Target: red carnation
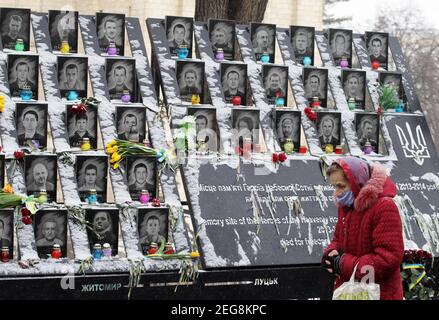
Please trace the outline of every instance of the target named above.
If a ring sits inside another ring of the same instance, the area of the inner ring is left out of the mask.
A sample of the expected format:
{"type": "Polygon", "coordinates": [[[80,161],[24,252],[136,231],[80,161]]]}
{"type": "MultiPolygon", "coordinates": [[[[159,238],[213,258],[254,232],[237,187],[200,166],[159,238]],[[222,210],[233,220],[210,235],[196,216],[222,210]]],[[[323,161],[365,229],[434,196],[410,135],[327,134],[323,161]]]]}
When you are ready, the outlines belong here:
{"type": "Polygon", "coordinates": [[[272,161],[275,163],[279,162],[279,155],[277,153],[273,153],[272,156],[272,161]]]}
{"type": "Polygon", "coordinates": [[[313,112],[312,113],[308,115],[309,120],[313,121],[314,122],[315,122],[317,118],[317,114],[313,112]]]}
{"type": "Polygon", "coordinates": [[[304,110],[305,114],[307,115],[311,113],[312,113],[312,109],[310,107],[306,107],[304,110]]]}
{"type": "Polygon", "coordinates": [[[87,106],[84,104],[80,103],[75,105],[71,108],[71,112],[76,115],[82,115],[86,114],[87,106]]]}
{"type": "Polygon", "coordinates": [[[23,159],[25,154],[23,151],[19,150],[18,150],[14,152],[14,158],[17,160],[23,159]]]}
{"type": "Polygon", "coordinates": [[[23,217],[28,216],[32,215],[31,214],[30,210],[28,208],[24,207],[22,208],[21,209],[21,213],[23,217]]]}
{"type": "Polygon", "coordinates": [[[32,223],[32,219],[31,216],[23,216],[22,218],[22,222],[26,225],[28,225],[32,223]]]}
{"type": "Polygon", "coordinates": [[[280,162],[284,162],[287,158],[287,156],[285,152],[283,152],[279,154],[278,157],[278,158],[280,162]]]}
{"type": "Polygon", "coordinates": [[[152,201],[152,205],[155,207],[160,207],[161,203],[160,205],[160,200],[157,198],[153,198],[152,201]]]}

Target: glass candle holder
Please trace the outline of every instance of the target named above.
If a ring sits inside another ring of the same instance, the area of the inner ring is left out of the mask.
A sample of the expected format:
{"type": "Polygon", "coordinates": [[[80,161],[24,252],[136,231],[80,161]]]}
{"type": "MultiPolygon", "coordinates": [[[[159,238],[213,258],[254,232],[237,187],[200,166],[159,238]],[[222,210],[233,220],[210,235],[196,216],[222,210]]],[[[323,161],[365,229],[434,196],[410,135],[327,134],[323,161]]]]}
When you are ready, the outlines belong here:
{"type": "Polygon", "coordinates": [[[167,242],[165,245],[165,247],[163,253],[166,254],[174,254],[175,252],[175,251],[171,242],[167,242]]]}
{"type": "Polygon", "coordinates": [[[149,253],[147,254],[155,254],[158,250],[158,244],[154,242],[153,241],[150,245],[150,246],[147,252],[149,253]]]}
{"type": "Polygon", "coordinates": [[[380,66],[380,64],[377,60],[373,60],[375,61],[372,61],[371,65],[373,70],[378,70],[380,66]]]}
{"type": "Polygon", "coordinates": [[[404,104],[402,100],[401,99],[399,105],[395,108],[395,112],[403,112],[404,110],[404,104]]]}
{"type": "Polygon", "coordinates": [[[60,259],[62,255],[60,245],[58,244],[54,244],[52,249],[51,256],[54,259],[60,259]]]}
{"type": "Polygon", "coordinates": [[[347,68],[349,65],[349,63],[346,56],[343,56],[340,61],[340,67],[343,68],[347,68]]]}
{"type": "Polygon", "coordinates": [[[107,54],[111,56],[117,55],[117,49],[115,43],[116,42],[110,42],[108,47],[107,50],[107,54]]]}
{"type": "Polygon", "coordinates": [[[275,105],[278,107],[283,107],[285,104],[285,99],[282,97],[276,97],[275,100],[275,105]]]}
{"type": "Polygon", "coordinates": [[[348,106],[350,111],[351,109],[351,111],[355,110],[356,106],[355,99],[353,98],[349,98],[348,101],[348,106]]]}
{"type": "Polygon", "coordinates": [[[32,99],[33,93],[30,86],[26,85],[24,85],[20,92],[20,96],[23,101],[28,101],[32,99]]]}
{"type": "Polygon", "coordinates": [[[341,155],[342,153],[343,155],[343,150],[341,145],[337,145],[335,149],[335,154],[341,155]]]}
{"type": "Polygon", "coordinates": [[[303,59],[303,65],[306,66],[310,66],[312,62],[312,60],[309,56],[305,56],[303,59]]]}
{"type": "Polygon", "coordinates": [[[123,92],[121,96],[121,101],[125,103],[129,103],[131,101],[131,97],[130,92],[129,90],[123,90],[123,92]]]}
{"type": "Polygon", "coordinates": [[[368,155],[372,153],[373,151],[372,145],[371,145],[370,141],[366,141],[366,142],[363,149],[364,154],[368,155]]]}
{"type": "Polygon", "coordinates": [[[90,204],[96,204],[97,202],[97,193],[96,189],[91,189],[89,192],[88,196],[87,197],[87,202],[90,204]]]}
{"type": "Polygon", "coordinates": [[[78,98],[78,93],[76,91],[72,90],[70,91],[69,91],[67,96],[67,100],[71,101],[79,99],[78,98]]]}
{"type": "Polygon", "coordinates": [[[311,107],[315,108],[319,108],[321,105],[320,101],[318,97],[313,97],[312,104],[311,102],[311,107]]]}
{"type": "Polygon", "coordinates": [[[205,141],[205,139],[197,139],[197,151],[201,153],[207,153],[209,149],[208,150],[208,145],[205,141]]]}
{"type": "Polygon", "coordinates": [[[233,96],[231,100],[233,106],[240,106],[241,104],[241,97],[239,96],[233,96]]]}
{"type": "Polygon", "coordinates": [[[60,48],[60,52],[64,54],[66,54],[70,53],[70,47],[68,41],[62,41],[60,48]]]}
{"type": "Polygon", "coordinates": [[[218,48],[215,54],[215,58],[217,61],[221,61],[224,60],[224,52],[222,48],[218,48]]]}
{"type": "Polygon", "coordinates": [[[148,190],[142,190],[140,195],[139,197],[139,201],[143,204],[147,204],[149,202],[150,198],[150,196],[148,190]]]}
{"type": "Polygon", "coordinates": [[[300,146],[299,151],[300,154],[306,154],[307,152],[307,147],[305,146],[300,146]]]}
{"type": "Polygon", "coordinates": [[[196,105],[200,104],[200,96],[197,94],[192,94],[191,99],[191,101],[192,105],[196,105]]]}
{"type": "Polygon", "coordinates": [[[40,191],[38,197],[38,202],[41,203],[46,203],[48,202],[48,198],[46,189],[40,189],[40,191]]]}
{"type": "Polygon", "coordinates": [[[16,51],[24,51],[24,44],[23,39],[18,38],[16,41],[15,48],[16,51]]]}
{"type": "Polygon", "coordinates": [[[4,112],[5,103],[5,99],[4,95],[0,94],[0,113],[4,112]]]}
{"type": "Polygon", "coordinates": [[[110,258],[112,256],[112,252],[111,245],[108,243],[104,243],[102,247],[103,247],[102,252],[104,257],[110,258]]]}
{"type": "Polygon", "coordinates": [[[285,141],[284,146],[283,144],[284,150],[284,152],[289,155],[290,153],[291,155],[294,151],[294,144],[292,140],[293,139],[287,138],[285,141]]]}
{"type": "Polygon", "coordinates": [[[270,60],[269,54],[266,52],[264,52],[260,57],[260,61],[263,63],[268,63],[270,60]]]}
{"type": "Polygon", "coordinates": [[[254,144],[254,153],[261,153],[262,149],[261,144],[254,144]]]}
{"type": "Polygon", "coordinates": [[[89,138],[83,138],[81,143],[81,147],[80,145],[82,151],[87,151],[91,149],[91,146],[89,138]]]}
{"type": "Polygon", "coordinates": [[[334,152],[334,146],[331,144],[327,144],[325,147],[325,153],[329,154],[334,152]]]}
{"type": "Polygon", "coordinates": [[[10,258],[9,253],[9,247],[5,246],[4,245],[1,249],[1,252],[0,261],[4,263],[9,262],[10,258]]]}
{"type": "Polygon", "coordinates": [[[103,252],[101,244],[97,243],[98,244],[94,244],[93,248],[92,255],[94,259],[99,260],[102,258],[103,252]]]}
{"type": "Polygon", "coordinates": [[[181,59],[186,59],[188,56],[189,50],[188,52],[188,47],[185,45],[180,45],[177,51],[178,58],[181,59]]]}

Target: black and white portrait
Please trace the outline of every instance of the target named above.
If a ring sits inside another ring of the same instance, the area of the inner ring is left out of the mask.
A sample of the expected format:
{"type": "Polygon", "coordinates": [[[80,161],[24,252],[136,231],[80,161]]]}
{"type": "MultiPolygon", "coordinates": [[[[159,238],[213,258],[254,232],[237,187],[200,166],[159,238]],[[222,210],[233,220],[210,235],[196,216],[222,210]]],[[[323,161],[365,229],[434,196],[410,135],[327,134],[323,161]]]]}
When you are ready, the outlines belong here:
{"type": "Polygon", "coordinates": [[[131,198],[134,200],[138,200],[139,196],[143,190],[147,190],[149,192],[150,198],[154,198],[157,194],[157,160],[155,157],[137,156],[128,156],[126,159],[126,167],[127,181],[131,198]]]}
{"type": "Polygon", "coordinates": [[[379,144],[379,130],[380,122],[379,117],[377,113],[355,113],[355,126],[360,146],[362,148],[364,147],[367,141],[369,141],[375,153],[378,153],[379,149],[378,150],[379,144]]]}
{"type": "Polygon", "coordinates": [[[0,154],[0,189],[3,189],[4,185],[5,175],[5,156],[4,154],[0,154]]]}
{"type": "Polygon", "coordinates": [[[284,110],[276,109],[274,115],[275,113],[275,119],[276,136],[279,144],[282,150],[284,150],[284,145],[287,139],[291,139],[294,144],[294,150],[298,153],[300,146],[301,124],[301,112],[294,110],[284,110]]]}
{"type": "Polygon", "coordinates": [[[252,144],[252,148],[254,148],[254,144],[259,144],[259,130],[260,126],[259,122],[259,110],[254,110],[234,108],[232,111],[232,121],[233,137],[232,141],[233,147],[238,146],[242,148],[245,139],[250,139],[252,144]]]}
{"type": "Polygon", "coordinates": [[[288,104],[287,103],[288,81],[288,66],[270,65],[264,64],[262,67],[262,78],[266,94],[266,97],[269,104],[274,104],[277,96],[278,97],[284,98],[284,105],[288,104]]]}
{"type": "Polygon", "coordinates": [[[66,105],[66,121],[68,138],[70,146],[76,148],[80,147],[82,142],[84,138],[88,138],[93,150],[97,148],[97,108],[94,106],[88,106],[85,114],[76,114],[72,112],[73,105],[66,105]]]}
{"type": "Polygon", "coordinates": [[[342,59],[344,56],[348,62],[348,67],[351,68],[352,66],[352,30],[338,29],[329,29],[329,40],[330,48],[335,65],[339,66],[342,59]]]}
{"type": "Polygon", "coordinates": [[[102,203],[106,202],[107,196],[107,183],[108,161],[108,157],[105,155],[76,155],[76,163],[75,167],[77,184],[80,199],[85,202],[92,189],[96,190],[98,202],[102,203]]]}
{"type": "Polygon", "coordinates": [[[329,112],[321,111],[317,113],[317,118],[316,122],[320,144],[323,150],[325,149],[327,145],[332,145],[335,151],[336,146],[340,145],[341,137],[341,113],[337,112],[329,112]]]}
{"type": "Polygon", "coordinates": [[[303,77],[304,83],[305,95],[309,102],[311,103],[314,97],[318,97],[321,104],[321,107],[326,108],[327,106],[328,74],[328,69],[322,69],[307,67],[309,68],[303,68],[303,77]]]}
{"type": "Polygon", "coordinates": [[[247,64],[230,63],[222,62],[220,65],[220,69],[222,86],[225,100],[227,103],[231,103],[232,98],[235,96],[239,96],[241,99],[241,105],[247,105],[247,64]]]}
{"type": "Polygon", "coordinates": [[[235,22],[230,20],[225,20],[209,19],[208,25],[209,27],[209,34],[213,52],[216,53],[218,49],[222,49],[224,53],[224,58],[227,60],[234,60],[235,42],[235,22]]]}
{"type": "Polygon", "coordinates": [[[139,247],[143,254],[147,254],[151,243],[156,243],[159,247],[162,243],[166,243],[168,240],[168,234],[169,208],[140,208],[138,212],[137,222],[139,239],[139,247]]]}
{"type": "Polygon", "coordinates": [[[275,54],[275,44],[276,24],[250,23],[250,32],[252,44],[256,60],[259,61],[262,54],[269,54],[270,59],[269,62],[274,64],[275,54]]]}
{"type": "Polygon", "coordinates": [[[6,8],[0,8],[1,34],[1,38],[4,49],[9,49],[14,50],[16,45],[17,39],[22,39],[24,46],[24,51],[29,51],[30,35],[30,9],[6,8]]]}
{"type": "Polygon", "coordinates": [[[74,91],[78,94],[79,98],[87,98],[87,84],[88,62],[88,57],[71,57],[57,56],[58,78],[59,86],[61,97],[67,97],[70,91],[74,91]]]}
{"type": "Polygon", "coordinates": [[[117,131],[118,139],[141,143],[145,139],[146,123],[146,107],[136,107],[116,106],[116,115],[117,131]]]}
{"type": "Polygon", "coordinates": [[[203,108],[195,107],[193,108],[188,108],[188,115],[192,115],[195,119],[196,137],[197,142],[200,141],[204,141],[207,145],[209,151],[213,152],[217,152],[218,148],[218,143],[219,137],[217,129],[216,120],[216,109],[212,108],[203,108]]]}
{"type": "Polygon", "coordinates": [[[21,90],[25,87],[29,87],[32,92],[32,99],[38,100],[38,79],[39,55],[8,54],[8,63],[9,85],[11,97],[20,97],[21,90]]]}
{"type": "Polygon", "coordinates": [[[382,86],[388,85],[392,87],[397,95],[398,99],[403,100],[403,91],[402,78],[402,74],[398,72],[387,72],[381,71],[383,72],[379,72],[379,81],[382,86]]]}
{"type": "Polygon", "coordinates": [[[9,249],[9,254],[10,258],[13,257],[13,251],[14,245],[13,247],[14,219],[14,210],[12,209],[1,209],[0,212],[0,247],[8,247],[9,249]]]}
{"type": "Polygon", "coordinates": [[[78,53],[78,11],[71,11],[49,10],[49,29],[52,48],[53,51],[60,51],[61,46],[63,41],[67,41],[70,49],[69,50],[70,53],[78,53]]]}
{"type": "Polygon", "coordinates": [[[176,56],[180,46],[186,46],[188,50],[188,57],[191,58],[192,56],[192,46],[193,24],[193,18],[187,17],[165,16],[165,27],[169,48],[171,54],[176,56]]]}
{"type": "Polygon", "coordinates": [[[116,47],[116,51],[119,56],[124,56],[125,34],[125,14],[120,14],[108,13],[96,12],[96,22],[98,41],[101,53],[106,53],[110,43],[114,43],[116,47]]]}
{"type": "Polygon", "coordinates": [[[200,96],[201,104],[204,100],[203,92],[205,75],[204,74],[204,61],[185,61],[177,60],[176,63],[176,74],[180,92],[180,98],[184,101],[191,101],[192,95],[196,94],[200,96]]]}
{"type": "Polygon", "coordinates": [[[131,98],[131,102],[135,102],[135,84],[136,80],[135,73],[135,59],[121,58],[106,58],[106,72],[107,82],[109,94],[111,100],[120,100],[125,91],[129,91],[131,98]]]}
{"type": "Polygon", "coordinates": [[[41,103],[16,103],[16,123],[18,143],[21,146],[32,147],[37,147],[37,149],[46,148],[47,144],[47,122],[48,105],[41,103]]]}
{"type": "Polygon", "coordinates": [[[304,57],[309,57],[311,60],[311,65],[314,65],[314,43],[315,29],[314,27],[296,26],[290,26],[290,37],[296,63],[303,64],[304,57]]]}
{"type": "Polygon", "coordinates": [[[41,191],[46,189],[48,200],[49,202],[56,201],[57,185],[57,155],[25,155],[25,183],[28,196],[29,195],[33,195],[38,196],[41,191]]]}
{"type": "Polygon", "coordinates": [[[342,69],[342,80],[343,88],[347,101],[350,99],[355,99],[355,104],[357,109],[365,109],[366,80],[366,72],[364,71],[348,69],[342,69]]]}
{"type": "Polygon", "coordinates": [[[365,40],[367,47],[370,59],[371,62],[375,61],[379,62],[381,68],[388,70],[388,45],[389,35],[388,33],[374,32],[366,32],[365,40]]]}
{"type": "Polygon", "coordinates": [[[100,209],[86,209],[86,220],[92,223],[91,231],[88,227],[87,229],[88,239],[91,252],[93,252],[93,248],[94,244],[102,244],[109,243],[112,249],[112,256],[117,255],[118,251],[119,227],[119,210],[111,208],[102,208],[100,209]]]}
{"type": "Polygon", "coordinates": [[[45,258],[50,258],[54,243],[60,246],[62,257],[67,257],[67,210],[62,210],[58,209],[56,210],[41,210],[35,215],[34,226],[35,237],[37,252],[40,258],[47,259],[45,258]]]}

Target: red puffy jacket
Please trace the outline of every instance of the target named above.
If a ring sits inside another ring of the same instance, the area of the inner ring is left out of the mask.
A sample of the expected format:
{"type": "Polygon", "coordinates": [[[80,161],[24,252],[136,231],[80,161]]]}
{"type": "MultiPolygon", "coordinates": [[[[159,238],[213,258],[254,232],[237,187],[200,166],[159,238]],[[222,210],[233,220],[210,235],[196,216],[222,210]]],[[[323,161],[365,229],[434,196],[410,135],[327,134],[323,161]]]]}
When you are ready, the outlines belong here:
{"type": "MultiPolygon", "coordinates": [[[[361,188],[356,196],[353,208],[339,207],[338,214],[338,220],[332,241],[324,253],[324,257],[334,249],[344,251],[340,261],[340,267],[341,275],[336,278],[334,289],[339,287],[343,282],[349,281],[354,268],[358,263],[355,279],[359,282],[364,274],[360,274],[363,266],[373,266],[375,275],[375,282],[380,285],[381,300],[399,300],[403,299],[402,279],[400,273],[400,265],[403,259],[404,249],[401,220],[397,207],[392,199],[396,194],[396,187],[391,178],[387,176],[385,169],[381,166],[372,166],[371,178],[367,181],[366,185],[361,188]]],[[[352,186],[352,175],[348,166],[342,166],[349,181],[352,186]]]]}

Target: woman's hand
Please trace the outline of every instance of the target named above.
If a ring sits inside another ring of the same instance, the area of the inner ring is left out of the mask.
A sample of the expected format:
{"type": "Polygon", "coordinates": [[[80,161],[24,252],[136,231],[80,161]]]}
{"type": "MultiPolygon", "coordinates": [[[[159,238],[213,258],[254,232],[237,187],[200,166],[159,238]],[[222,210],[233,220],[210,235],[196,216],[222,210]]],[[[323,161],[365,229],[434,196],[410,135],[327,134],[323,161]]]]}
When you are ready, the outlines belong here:
{"type": "MultiPolygon", "coordinates": [[[[332,265],[332,261],[327,259],[324,260],[324,261],[327,266],[325,266],[328,272],[333,273],[332,265]]],[[[337,250],[333,250],[326,256],[329,257],[333,257],[339,255],[339,252],[337,250]]]]}

